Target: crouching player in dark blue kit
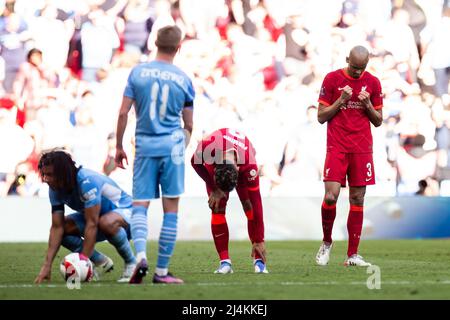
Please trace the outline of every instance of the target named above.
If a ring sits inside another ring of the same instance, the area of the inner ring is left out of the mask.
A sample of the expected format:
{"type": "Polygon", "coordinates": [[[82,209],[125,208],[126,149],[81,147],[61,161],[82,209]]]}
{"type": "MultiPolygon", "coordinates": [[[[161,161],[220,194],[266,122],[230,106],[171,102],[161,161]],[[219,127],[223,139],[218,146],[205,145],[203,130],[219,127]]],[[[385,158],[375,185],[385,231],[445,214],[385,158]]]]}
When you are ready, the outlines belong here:
{"type": "Polygon", "coordinates": [[[34,283],[40,283],[51,278],[51,267],[54,259],[61,245],[73,252],[78,252],[90,258],[95,267],[94,272],[98,277],[100,273],[110,272],[113,268],[113,262],[110,258],[95,250],[94,246],[96,242],[107,240],[114,246],[125,262],[125,268],[119,282],[128,282],[136,265],[136,260],[131,249],[129,241],[130,235],[130,220],[132,209],[132,198],[126,193],[110,178],[91,170],[76,166],[70,155],[63,151],[52,151],[42,155],[38,167],[42,180],[49,185],[49,195],[52,208],[52,222],[45,261],[34,283]],[[64,216],[64,204],[77,212],[64,216]]]}

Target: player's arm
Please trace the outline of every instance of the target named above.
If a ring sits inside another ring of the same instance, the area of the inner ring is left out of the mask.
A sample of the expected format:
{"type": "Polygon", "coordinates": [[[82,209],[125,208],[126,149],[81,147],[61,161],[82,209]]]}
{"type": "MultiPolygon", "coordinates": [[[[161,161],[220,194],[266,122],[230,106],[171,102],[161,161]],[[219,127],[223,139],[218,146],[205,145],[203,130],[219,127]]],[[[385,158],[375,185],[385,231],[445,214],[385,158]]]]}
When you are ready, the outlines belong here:
{"type": "Polygon", "coordinates": [[[48,247],[44,263],[42,267],[38,276],[36,278],[34,282],[38,284],[45,280],[51,280],[51,270],[52,264],[57,253],[59,249],[63,238],[64,232],[64,211],[57,209],[53,210],[52,217],[52,224],[50,229],[50,233],[48,243],[48,247]]]}
{"type": "Polygon", "coordinates": [[[365,108],[366,113],[370,121],[375,127],[379,127],[382,123],[383,119],[382,110],[383,103],[382,98],[381,85],[379,81],[375,81],[373,85],[374,89],[372,95],[368,92],[366,90],[362,91],[358,94],[358,98],[362,103],[365,108]]]}
{"type": "Polygon", "coordinates": [[[322,124],[330,120],[337,114],[340,109],[341,105],[345,104],[351,97],[352,95],[352,91],[351,87],[347,85],[342,90],[341,96],[332,104],[331,105],[327,105],[319,100],[318,115],[318,121],[322,124]]]}
{"type": "Polygon", "coordinates": [[[369,99],[369,103],[366,106],[366,113],[370,121],[375,127],[379,127],[382,123],[383,120],[382,109],[375,109],[369,99]]]}
{"type": "Polygon", "coordinates": [[[88,208],[85,208],[84,213],[86,224],[84,233],[84,237],[83,248],[82,252],[86,257],[90,257],[93,253],[96,241],[97,231],[100,212],[100,204],[98,204],[88,208]]]}
{"type": "Polygon", "coordinates": [[[192,102],[190,106],[186,106],[183,108],[182,115],[184,126],[184,131],[186,139],[186,144],[185,142],[186,147],[189,144],[191,136],[193,129],[193,111],[192,102]]]}
{"type": "Polygon", "coordinates": [[[203,164],[202,152],[201,150],[195,152],[191,159],[191,164],[194,169],[197,173],[205,182],[208,189],[212,190],[209,196],[208,201],[209,206],[212,210],[217,212],[219,209],[220,200],[227,194],[215,185],[214,179],[203,164]]]}
{"type": "Polygon", "coordinates": [[[123,96],[122,103],[120,109],[117,123],[116,136],[116,152],[115,161],[118,167],[124,169],[123,160],[125,160],[128,166],[127,156],[123,148],[123,138],[126,128],[128,120],[128,113],[130,109],[134,102],[134,100],[126,96],[123,96]]]}
{"type": "Polygon", "coordinates": [[[197,149],[197,150],[193,155],[191,159],[191,164],[193,168],[197,173],[205,182],[208,188],[212,190],[216,188],[215,184],[214,179],[209,173],[203,163],[202,149],[197,149]]]}
{"type": "Polygon", "coordinates": [[[256,232],[255,235],[254,242],[263,242],[264,240],[264,227],[263,214],[262,201],[260,193],[259,188],[256,190],[250,190],[248,191],[250,203],[251,203],[253,214],[253,220],[255,227],[256,232]]]}
{"type": "Polygon", "coordinates": [[[252,238],[251,240],[253,245],[252,252],[253,257],[257,252],[265,262],[266,258],[266,253],[264,239],[264,231],[263,208],[259,185],[259,179],[256,175],[255,179],[250,182],[247,181],[243,186],[239,185],[237,188],[237,192],[242,203],[246,216],[247,216],[249,225],[252,230],[252,238]]]}
{"type": "Polygon", "coordinates": [[[182,116],[184,124],[184,131],[186,139],[185,141],[185,145],[188,146],[191,136],[193,129],[193,111],[195,95],[195,91],[192,82],[189,78],[186,78],[187,82],[188,82],[187,89],[185,93],[185,100],[182,113],[182,116]]]}

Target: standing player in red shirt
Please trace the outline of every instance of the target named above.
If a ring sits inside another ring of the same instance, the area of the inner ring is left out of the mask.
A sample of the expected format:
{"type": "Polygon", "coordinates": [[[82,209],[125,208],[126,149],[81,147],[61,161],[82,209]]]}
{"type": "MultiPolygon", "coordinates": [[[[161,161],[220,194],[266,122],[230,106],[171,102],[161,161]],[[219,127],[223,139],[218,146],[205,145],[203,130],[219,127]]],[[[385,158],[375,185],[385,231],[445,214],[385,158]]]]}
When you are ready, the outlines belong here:
{"type": "Polygon", "coordinates": [[[321,210],[322,214],[323,242],[316,256],[317,265],[324,265],[328,263],[332,246],[332,229],[336,214],[336,204],[341,188],[346,186],[346,176],[349,184],[350,211],[347,222],[348,238],[347,258],[345,262],[345,266],[371,266],[361,256],[357,254],[363,222],[363,209],[366,186],[375,184],[375,177],[372,153],[372,143],[371,122],[376,128],[382,124],[382,94],[380,82],[377,78],[365,70],[369,59],[369,51],[360,45],[352,48],[349,55],[346,59],[347,67],[328,73],[323,82],[319,96],[318,121],[322,124],[328,121],[327,136],[327,151],[324,169],[325,194],[321,210]]]}
{"type": "Polygon", "coordinates": [[[220,260],[220,267],[214,272],[220,274],[233,273],[231,262],[228,251],[229,233],[225,213],[230,190],[231,192],[235,187],[248,221],[248,232],[252,245],[252,254],[255,273],[268,273],[266,266],[264,235],[263,210],[259,186],[258,170],[255,159],[255,151],[249,139],[244,135],[231,129],[224,128],[214,132],[200,142],[191,160],[191,164],[200,177],[205,181],[209,198],[208,203],[212,211],[211,228],[214,241],[220,260]]]}

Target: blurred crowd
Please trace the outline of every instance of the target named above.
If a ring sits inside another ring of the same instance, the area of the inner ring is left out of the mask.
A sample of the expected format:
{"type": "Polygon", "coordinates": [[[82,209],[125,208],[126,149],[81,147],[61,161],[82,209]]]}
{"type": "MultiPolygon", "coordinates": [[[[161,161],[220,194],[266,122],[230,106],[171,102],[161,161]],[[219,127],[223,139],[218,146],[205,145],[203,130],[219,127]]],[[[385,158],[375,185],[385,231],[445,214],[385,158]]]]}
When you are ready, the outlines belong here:
{"type": "MultiPolygon", "coordinates": [[[[46,196],[47,191],[37,175],[37,162],[41,152],[55,148],[70,150],[77,164],[111,175],[127,190],[131,189],[132,169],[117,169],[114,164],[115,126],[122,95],[131,66],[153,59],[155,52],[154,40],[157,30],[168,24],[178,24],[186,36],[175,62],[192,77],[196,91],[193,137],[187,151],[188,158],[202,137],[218,128],[233,127],[248,135],[256,147],[263,196],[321,196],[323,192],[322,174],[326,141],[326,126],[317,122],[317,102],[319,89],[326,73],[346,66],[345,59],[351,47],[358,44],[366,46],[372,54],[367,70],[380,78],[384,94],[384,124],[379,128],[373,128],[375,169],[377,184],[368,188],[368,195],[386,196],[405,195],[450,196],[450,104],[449,87],[450,65],[450,5],[449,0],[111,0],[0,0],[0,195],[46,196]]],[[[189,167],[186,174],[186,196],[204,195],[204,185],[189,167]]],[[[125,143],[132,165],[134,125],[129,123],[125,143]]]]}

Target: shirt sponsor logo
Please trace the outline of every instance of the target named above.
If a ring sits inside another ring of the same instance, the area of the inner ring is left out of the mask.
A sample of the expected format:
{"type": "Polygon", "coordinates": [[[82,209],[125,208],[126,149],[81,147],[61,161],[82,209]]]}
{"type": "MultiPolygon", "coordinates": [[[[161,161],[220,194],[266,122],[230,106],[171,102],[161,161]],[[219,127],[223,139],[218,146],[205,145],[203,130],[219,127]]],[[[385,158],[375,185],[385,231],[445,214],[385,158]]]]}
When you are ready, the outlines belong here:
{"type": "Polygon", "coordinates": [[[86,201],[91,201],[95,199],[97,194],[98,190],[97,188],[94,188],[88,191],[83,194],[83,200],[86,201]]]}
{"type": "Polygon", "coordinates": [[[344,109],[342,110],[349,109],[362,109],[364,108],[361,101],[349,101],[351,100],[347,101],[347,104],[343,105],[341,105],[340,109],[344,109]]]}

